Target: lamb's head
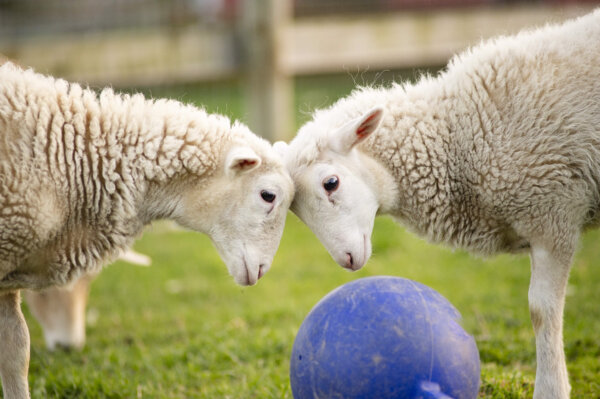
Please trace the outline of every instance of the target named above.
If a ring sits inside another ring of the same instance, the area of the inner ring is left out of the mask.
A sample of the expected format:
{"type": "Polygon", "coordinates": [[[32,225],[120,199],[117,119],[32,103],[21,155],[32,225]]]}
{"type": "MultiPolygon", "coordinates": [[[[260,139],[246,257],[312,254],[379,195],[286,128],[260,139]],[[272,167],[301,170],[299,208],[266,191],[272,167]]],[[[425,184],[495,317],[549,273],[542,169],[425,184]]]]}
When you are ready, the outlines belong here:
{"type": "Polygon", "coordinates": [[[209,235],[235,281],[241,285],[254,285],[269,269],[283,233],[286,215],[294,194],[293,184],[281,158],[269,143],[255,136],[251,138],[248,134],[245,140],[238,139],[227,145],[220,157],[219,164],[215,173],[195,189],[187,190],[182,202],[184,217],[180,223],[209,235]]]}
{"type": "Polygon", "coordinates": [[[303,126],[289,145],[279,142],[275,144],[275,148],[284,158],[295,185],[296,192],[291,209],[316,235],[337,263],[350,270],[358,270],[366,263],[371,254],[371,236],[375,217],[379,207],[379,201],[377,189],[370,166],[373,161],[355,147],[379,127],[383,114],[383,109],[377,106],[356,119],[339,122],[332,119],[332,115],[315,119],[303,126]]]}

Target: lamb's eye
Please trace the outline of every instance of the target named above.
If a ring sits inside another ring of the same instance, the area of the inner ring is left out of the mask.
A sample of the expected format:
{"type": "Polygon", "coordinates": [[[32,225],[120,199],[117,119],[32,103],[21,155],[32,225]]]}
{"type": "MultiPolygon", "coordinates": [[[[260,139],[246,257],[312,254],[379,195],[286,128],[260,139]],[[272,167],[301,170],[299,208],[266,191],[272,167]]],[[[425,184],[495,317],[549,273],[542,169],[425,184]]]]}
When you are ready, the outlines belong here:
{"type": "Polygon", "coordinates": [[[337,176],[333,175],[328,177],[323,180],[323,186],[326,191],[330,193],[334,191],[338,188],[339,184],[339,180],[337,176]]]}
{"type": "Polygon", "coordinates": [[[266,190],[262,190],[261,192],[261,196],[263,200],[269,203],[271,203],[275,200],[276,196],[276,194],[270,191],[266,190]]]}

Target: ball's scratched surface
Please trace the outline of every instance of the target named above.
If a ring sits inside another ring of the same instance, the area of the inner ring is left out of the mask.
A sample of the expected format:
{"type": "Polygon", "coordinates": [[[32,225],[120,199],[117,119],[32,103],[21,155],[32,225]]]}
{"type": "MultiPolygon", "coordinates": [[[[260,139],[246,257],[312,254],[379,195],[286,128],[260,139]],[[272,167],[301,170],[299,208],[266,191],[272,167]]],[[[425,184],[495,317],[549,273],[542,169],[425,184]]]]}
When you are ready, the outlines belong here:
{"type": "Polygon", "coordinates": [[[425,285],[403,278],[381,276],[359,279],[337,288],[324,297],[309,313],[298,331],[293,347],[290,368],[291,387],[295,399],[316,398],[448,398],[476,398],[480,380],[479,356],[474,339],[465,332],[458,322],[460,314],[443,296],[425,285]]]}

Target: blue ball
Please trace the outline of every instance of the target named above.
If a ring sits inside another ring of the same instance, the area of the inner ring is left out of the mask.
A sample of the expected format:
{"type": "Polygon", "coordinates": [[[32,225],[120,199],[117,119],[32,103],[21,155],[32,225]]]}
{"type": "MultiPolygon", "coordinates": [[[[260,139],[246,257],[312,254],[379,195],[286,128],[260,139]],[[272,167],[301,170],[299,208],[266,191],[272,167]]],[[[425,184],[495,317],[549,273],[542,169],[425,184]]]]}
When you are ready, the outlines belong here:
{"type": "Polygon", "coordinates": [[[300,327],[294,342],[290,367],[290,381],[294,399],[333,398],[386,398],[477,398],[480,381],[480,364],[478,351],[473,337],[467,334],[459,324],[460,314],[443,296],[427,286],[405,278],[381,276],[358,279],[337,288],[324,297],[309,313],[300,327]]]}

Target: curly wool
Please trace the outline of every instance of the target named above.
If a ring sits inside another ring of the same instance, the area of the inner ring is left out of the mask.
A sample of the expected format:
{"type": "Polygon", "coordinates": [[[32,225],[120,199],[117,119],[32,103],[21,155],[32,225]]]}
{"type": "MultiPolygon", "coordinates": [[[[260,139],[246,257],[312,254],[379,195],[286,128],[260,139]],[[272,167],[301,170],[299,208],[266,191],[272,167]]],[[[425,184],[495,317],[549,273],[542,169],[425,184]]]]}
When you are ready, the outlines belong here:
{"type": "Polygon", "coordinates": [[[388,88],[361,88],[327,109],[316,112],[313,120],[303,127],[290,145],[295,158],[288,160],[288,167],[292,173],[315,161],[326,147],[331,132],[375,106],[380,105],[387,110],[381,127],[359,146],[359,150],[377,160],[393,174],[399,193],[395,205],[381,212],[392,214],[413,230],[434,242],[442,242],[485,254],[501,251],[515,252],[527,247],[534,239],[567,254],[571,253],[581,227],[597,225],[600,220],[600,9],[590,15],[559,25],[553,25],[484,43],[454,58],[446,70],[435,77],[426,76],[414,85],[394,85],[388,88]]]}
{"type": "Polygon", "coordinates": [[[147,100],[141,95],[120,95],[107,88],[99,94],[75,84],[44,76],[8,63],[0,66],[0,291],[13,288],[37,288],[48,285],[66,283],[82,273],[92,272],[104,262],[106,257],[112,257],[132,242],[146,224],[154,219],[168,217],[177,203],[150,206],[152,201],[158,202],[163,193],[185,185],[191,179],[204,179],[211,176],[224,152],[234,143],[252,142],[259,147],[269,145],[251,133],[244,125],[230,122],[226,117],[208,114],[203,110],[171,100],[147,100]]]}

